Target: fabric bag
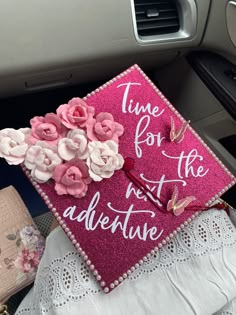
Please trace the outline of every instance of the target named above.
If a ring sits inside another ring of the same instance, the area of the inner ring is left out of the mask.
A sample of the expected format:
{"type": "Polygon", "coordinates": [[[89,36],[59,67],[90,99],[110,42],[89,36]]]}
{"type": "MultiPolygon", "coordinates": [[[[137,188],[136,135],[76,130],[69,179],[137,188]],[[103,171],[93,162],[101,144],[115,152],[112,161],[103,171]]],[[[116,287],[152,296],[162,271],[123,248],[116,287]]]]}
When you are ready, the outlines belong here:
{"type": "Polygon", "coordinates": [[[1,225],[0,232],[0,285],[0,314],[8,314],[6,306],[2,305],[12,296],[33,282],[35,278],[37,268],[45,247],[45,240],[35,224],[25,204],[17,190],[11,185],[0,190],[0,221],[1,225]]]}

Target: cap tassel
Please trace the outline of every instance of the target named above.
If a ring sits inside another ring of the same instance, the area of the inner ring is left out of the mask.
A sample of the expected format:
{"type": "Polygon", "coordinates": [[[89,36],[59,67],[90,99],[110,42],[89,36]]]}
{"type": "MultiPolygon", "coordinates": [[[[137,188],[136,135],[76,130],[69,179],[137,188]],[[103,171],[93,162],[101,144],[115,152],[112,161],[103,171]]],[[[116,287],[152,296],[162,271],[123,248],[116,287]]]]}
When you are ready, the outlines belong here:
{"type": "Polygon", "coordinates": [[[128,157],[124,159],[124,162],[123,169],[127,177],[132,181],[134,185],[142,191],[153,205],[160,211],[164,213],[168,213],[167,212],[160,208],[156,202],[154,201],[157,200],[162,204],[162,203],[158,197],[154,195],[152,191],[147,188],[139,179],[134,176],[131,172],[134,168],[134,166],[135,162],[133,158],[128,157]]]}
{"type": "Polygon", "coordinates": [[[196,207],[190,208],[192,207],[187,207],[186,210],[193,211],[206,211],[211,209],[224,210],[225,210],[229,217],[230,215],[230,207],[226,202],[222,201],[218,203],[208,207],[199,208],[201,207],[196,207]]]}

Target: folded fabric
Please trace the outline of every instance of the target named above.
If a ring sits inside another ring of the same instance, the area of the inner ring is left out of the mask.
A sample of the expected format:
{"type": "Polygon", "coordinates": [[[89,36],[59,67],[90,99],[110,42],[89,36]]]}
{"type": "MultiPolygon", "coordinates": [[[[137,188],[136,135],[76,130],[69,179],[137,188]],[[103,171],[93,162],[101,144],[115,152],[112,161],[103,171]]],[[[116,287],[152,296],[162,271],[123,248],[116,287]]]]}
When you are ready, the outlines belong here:
{"type": "Polygon", "coordinates": [[[24,202],[16,189],[11,185],[0,190],[0,221],[1,225],[0,234],[0,305],[10,298],[13,295],[34,281],[36,273],[45,245],[45,240],[36,226],[24,202]]]}
{"type": "Polygon", "coordinates": [[[189,315],[236,314],[233,312],[223,313],[224,307],[229,309],[235,306],[236,292],[236,230],[230,219],[224,211],[210,210],[203,213],[183,230],[162,249],[131,274],[115,291],[107,295],[103,292],[82,259],[73,246],[61,228],[57,227],[47,238],[45,251],[38,270],[34,286],[18,308],[16,315],[42,314],[49,315],[99,314],[106,315],[153,315],[157,314],[166,315],[189,315]]]}

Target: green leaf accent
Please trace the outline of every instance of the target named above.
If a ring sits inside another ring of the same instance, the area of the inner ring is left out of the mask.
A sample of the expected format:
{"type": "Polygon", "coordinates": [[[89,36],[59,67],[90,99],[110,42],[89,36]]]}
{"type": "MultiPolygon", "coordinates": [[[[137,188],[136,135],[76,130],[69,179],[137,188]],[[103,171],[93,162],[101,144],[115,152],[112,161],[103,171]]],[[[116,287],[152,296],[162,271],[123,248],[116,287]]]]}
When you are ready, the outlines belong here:
{"type": "Polygon", "coordinates": [[[21,243],[21,239],[19,239],[21,238],[17,239],[16,244],[17,247],[19,247],[21,243]]]}
{"type": "Polygon", "coordinates": [[[6,236],[8,240],[16,240],[16,235],[14,234],[10,234],[6,236]]]}
{"type": "Polygon", "coordinates": [[[9,270],[14,268],[14,265],[11,265],[7,266],[7,269],[9,270]]]}

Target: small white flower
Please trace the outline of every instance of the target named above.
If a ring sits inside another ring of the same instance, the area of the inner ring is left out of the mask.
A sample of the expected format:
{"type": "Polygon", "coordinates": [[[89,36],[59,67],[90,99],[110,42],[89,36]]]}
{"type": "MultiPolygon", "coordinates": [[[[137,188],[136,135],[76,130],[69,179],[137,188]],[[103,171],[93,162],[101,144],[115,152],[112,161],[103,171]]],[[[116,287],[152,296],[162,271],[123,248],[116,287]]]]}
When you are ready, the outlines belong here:
{"type": "Polygon", "coordinates": [[[21,240],[25,247],[27,247],[30,245],[36,245],[39,241],[41,237],[39,230],[38,230],[32,225],[28,225],[21,229],[19,233],[20,235],[21,240]]]}

